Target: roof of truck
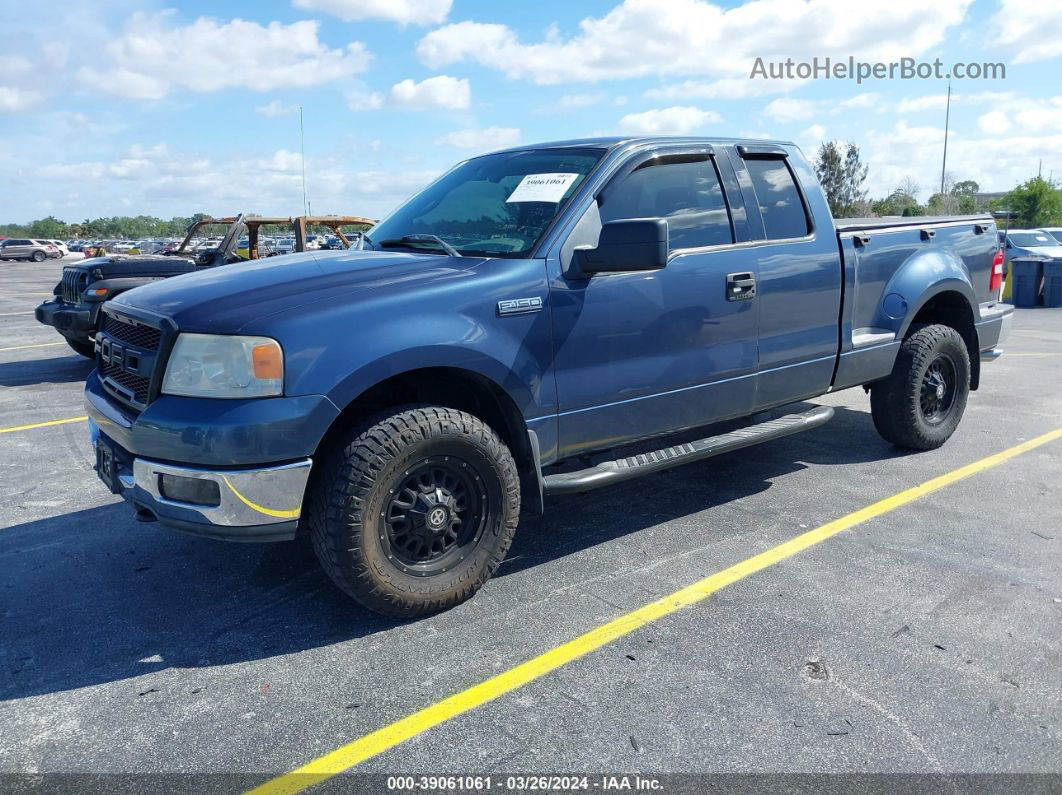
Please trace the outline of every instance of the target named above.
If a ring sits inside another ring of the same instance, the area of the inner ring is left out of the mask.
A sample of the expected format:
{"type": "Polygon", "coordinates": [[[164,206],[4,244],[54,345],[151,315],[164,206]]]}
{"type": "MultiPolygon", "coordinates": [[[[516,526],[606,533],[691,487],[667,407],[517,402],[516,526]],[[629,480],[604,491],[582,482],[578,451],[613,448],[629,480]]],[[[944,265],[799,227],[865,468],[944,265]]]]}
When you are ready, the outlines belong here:
{"type": "Polygon", "coordinates": [[[495,151],[500,152],[511,152],[550,148],[603,148],[607,149],[630,143],[648,144],[657,143],[665,144],[674,143],[747,143],[786,145],[790,146],[794,145],[791,141],[766,139],[688,136],[603,136],[596,137],[555,141],[521,145],[495,151]]]}

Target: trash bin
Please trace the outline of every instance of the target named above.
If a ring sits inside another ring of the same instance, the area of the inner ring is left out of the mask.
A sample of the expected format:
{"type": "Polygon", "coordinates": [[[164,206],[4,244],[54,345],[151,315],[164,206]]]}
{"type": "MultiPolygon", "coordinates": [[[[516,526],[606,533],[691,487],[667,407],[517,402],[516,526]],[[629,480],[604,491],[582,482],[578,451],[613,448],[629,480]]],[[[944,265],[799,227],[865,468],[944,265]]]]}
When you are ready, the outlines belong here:
{"type": "Polygon", "coordinates": [[[1052,260],[1043,263],[1044,273],[1044,306],[1057,308],[1062,306],[1062,260],[1052,260]]]}
{"type": "Polygon", "coordinates": [[[1039,301],[1044,270],[1044,262],[1042,258],[1025,257],[1012,259],[1010,263],[1013,280],[1012,298],[1013,304],[1017,307],[1036,307],[1039,301]]]}

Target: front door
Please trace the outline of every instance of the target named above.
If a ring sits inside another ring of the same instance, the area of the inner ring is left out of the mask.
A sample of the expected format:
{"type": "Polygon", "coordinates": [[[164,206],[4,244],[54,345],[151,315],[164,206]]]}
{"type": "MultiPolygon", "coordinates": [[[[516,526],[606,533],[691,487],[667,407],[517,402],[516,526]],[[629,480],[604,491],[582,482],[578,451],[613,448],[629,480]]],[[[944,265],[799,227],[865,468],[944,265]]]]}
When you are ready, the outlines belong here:
{"type": "MultiPolygon", "coordinates": [[[[595,224],[634,218],[667,218],[669,230],[669,261],[663,270],[595,275],[587,279],[570,280],[560,273],[551,283],[556,375],[559,404],[559,456],[564,457],[749,413],[752,404],[757,363],[757,301],[747,248],[735,246],[735,225],[728,201],[741,203],[729,164],[702,149],[635,155],[599,193],[587,212],[595,224]]],[[[739,237],[747,234],[743,220],[737,228],[739,237]]]]}

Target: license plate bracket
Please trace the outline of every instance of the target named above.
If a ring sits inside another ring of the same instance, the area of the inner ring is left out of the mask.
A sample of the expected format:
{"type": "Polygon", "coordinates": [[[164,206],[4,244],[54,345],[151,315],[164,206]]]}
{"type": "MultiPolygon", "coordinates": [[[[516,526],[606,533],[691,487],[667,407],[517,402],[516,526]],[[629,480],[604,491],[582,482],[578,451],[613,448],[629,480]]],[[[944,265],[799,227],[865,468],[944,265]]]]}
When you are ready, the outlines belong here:
{"type": "Polygon", "coordinates": [[[118,478],[117,460],[113,449],[101,436],[96,442],[96,471],[99,478],[113,494],[121,494],[121,488],[118,478]]]}

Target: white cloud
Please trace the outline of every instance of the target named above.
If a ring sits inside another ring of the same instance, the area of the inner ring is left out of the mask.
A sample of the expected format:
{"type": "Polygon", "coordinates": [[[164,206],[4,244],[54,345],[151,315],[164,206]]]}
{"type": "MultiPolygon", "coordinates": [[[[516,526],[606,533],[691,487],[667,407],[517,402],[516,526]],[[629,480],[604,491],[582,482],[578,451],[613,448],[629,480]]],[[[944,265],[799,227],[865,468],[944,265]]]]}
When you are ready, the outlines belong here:
{"type": "Polygon", "coordinates": [[[648,90],[644,93],[645,98],[660,99],[742,99],[750,97],[789,92],[801,87],[810,81],[801,79],[788,80],[750,79],[747,75],[740,77],[724,78],[708,81],[688,80],[648,90]]]}
{"type": "Polygon", "coordinates": [[[655,75],[703,75],[747,79],[755,58],[809,60],[814,56],[854,54],[866,61],[889,61],[904,56],[916,57],[944,40],[949,28],[961,22],[972,0],[940,0],[929,5],[922,0],[895,0],[861,4],[857,14],[837,0],[751,0],[731,9],[702,0],[626,0],[601,17],[583,19],[578,32],[566,39],[553,29],[541,42],[526,44],[506,25],[466,21],[445,26],[425,35],[417,44],[418,56],[433,68],[469,59],[517,79],[527,79],[540,84],[628,78],[655,75]]]}
{"type": "MultiPolygon", "coordinates": [[[[947,95],[942,93],[904,99],[897,104],[895,110],[899,113],[908,113],[926,111],[943,111],[947,103],[947,95]]],[[[986,91],[969,94],[953,93],[950,99],[953,105],[958,103],[971,104],[1002,103],[1012,101],[1016,96],[1010,92],[998,92],[986,91]]]]}
{"type": "Polygon", "coordinates": [[[618,127],[625,132],[647,135],[666,134],[687,134],[705,125],[719,122],[723,119],[718,113],[689,106],[674,106],[669,108],[648,110],[644,112],[627,114],[620,119],[618,127]]]}
{"type": "Polygon", "coordinates": [[[0,86],[0,111],[16,112],[31,108],[41,101],[42,95],[38,92],[17,87],[0,86]]]}
{"type": "MultiPolygon", "coordinates": [[[[973,130],[951,130],[948,141],[947,170],[959,180],[974,179],[985,192],[1006,190],[1036,174],[1042,157],[1044,173],[1062,171],[1062,134],[1052,131],[1044,135],[1031,135],[1015,126],[1010,133],[1004,128],[979,135],[973,130]]],[[[860,147],[863,160],[870,165],[867,185],[872,196],[886,195],[907,176],[922,184],[924,199],[939,187],[944,134],[943,126],[913,126],[904,121],[900,121],[890,128],[870,131],[864,136],[865,144],[860,147]]]]}
{"type": "Polygon", "coordinates": [[[992,41],[1014,51],[1013,63],[1019,64],[1049,59],[1062,56],[1062,17],[1057,6],[1050,2],[1029,2],[1025,0],[1002,0],[999,11],[988,24],[987,29],[993,31],[992,41]]]}
{"type": "Polygon", "coordinates": [[[439,75],[418,82],[408,78],[393,85],[388,93],[357,91],[348,92],[347,97],[348,106],[353,110],[361,111],[376,110],[387,107],[401,108],[414,111],[436,109],[461,110],[469,108],[471,104],[471,91],[469,81],[444,75],[439,75]]]}
{"type": "Polygon", "coordinates": [[[991,134],[1007,132],[1011,126],[1010,122],[1005,113],[999,110],[986,113],[978,118],[978,126],[983,132],[991,134]]]}
{"type": "Polygon", "coordinates": [[[18,75],[23,75],[31,71],[33,67],[32,63],[28,58],[18,55],[0,55],[0,73],[9,78],[18,75]]]}
{"type": "Polygon", "coordinates": [[[266,104],[255,108],[255,112],[268,118],[272,118],[289,115],[298,111],[298,106],[295,104],[289,104],[283,103],[278,100],[274,100],[266,104]]]}
{"type": "MultiPolygon", "coordinates": [[[[813,124],[800,132],[798,137],[799,141],[812,147],[816,147],[827,139],[827,132],[825,127],[820,124],[813,124]]],[[[811,156],[814,156],[812,151],[811,156]]]]}
{"type": "Polygon", "coordinates": [[[817,115],[819,105],[816,101],[786,97],[774,99],[764,107],[763,113],[766,117],[779,122],[787,122],[803,120],[817,115]]]}
{"type": "Polygon", "coordinates": [[[901,100],[897,105],[896,110],[900,113],[906,113],[919,112],[929,110],[943,110],[946,105],[946,94],[935,94],[901,100]]]}
{"type": "Polygon", "coordinates": [[[375,110],[382,108],[385,100],[384,95],[378,92],[361,92],[353,91],[347,93],[346,97],[348,105],[351,109],[356,111],[375,110]]]}
{"type": "Polygon", "coordinates": [[[318,11],[330,14],[349,22],[371,19],[379,19],[396,22],[403,25],[411,24],[420,25],[438,24],[444,21],[451,8],[452,0],[293,0],[293,6],[300,9],[318,11]]]}
{"type": "Polygon", "coordinates": [[[411,79],[407,79],[393,85],[390,94],[390,104],[414,110],[424,110],[436,108],[451,109],[468,109],[471,103],[470,81],[445,75],[438,75],[424,80],[418,83],[411,79]]]}
{"type": "Polygon", "coordinates": [[[521,131],[517,128],[492,126],[485,128],[471,128],[452,132],[436,140],[435,143],[465,149],[473,149],[483,151],[503,148],[515,145],[520,140],[521,131]]]}
{"type": "MultiPolygon", "coordinates": [[[[14,183],[41,187],[29,193],[41,194],[22,209],[27,218],[40,216],[44,207],[64,218],[75,219],[133,211],[167,217],[200,211],[224,216],[242,210],[271,215],[294,214],[302,210],[300,155],[283,149],[270,154],[249,153],[235,160],[220,155],[215,159],[172,150],[164,143],[147,146],[133,146],[111,159],[35,163],[10,173],[14,183]],[[232,179],[233,173],[254,173],[254,180],[232,179]]],[[[438,170],[356,170],[361,155],[352,155],[353,161],[330,157],[308,158],[305,174],[314,212],[380,217],[437,176],[438,170]]]]}
{"type": "Polygon", "coordinates": [[[265,25],[236,18],[227,22],[202,17],[187,25],[176,24],[173,10],[152,14],[137,12],[130,17],[123,31],[106,42],[91,66],[82,66],[76,74],[82,87],[135,99],[161,99],[177,88],[198,92],[237,87],[256,91],[313,86],[365,71],[371,56],[362,42],[352,42],[342,49],[329,49],[318,37],[319,22],[307,20],[286,24],[271,22],[265,25]]]}
{"type": "Polygon", "coordinates": [[[268,171],[286,173],[292,173],[301,171],[302,159],[300,153],[281,149],[274,153],[272,157],[259,162],[259,167],[268,171]]]}
{"type": "Polygon", "coordinates": [[[560,97],[556,104],[559,108],[566,109],[572,109],[588,107],[601,103],[605,98],[605,94],[601,92],[593,93],[576,93],[566,94],[560,97]]]}
{"type": "Polygon", "coordinates": [[[864,110],[871,109],[884,112],[888,107],[875,92],[864,92],[840,101],[835,99],[811,100],[787,97],[777,98],[766,105],[763,112],[766,117],[781,122],[801,121],[819,116],[835,116],[852,109],[864,110]]]}

